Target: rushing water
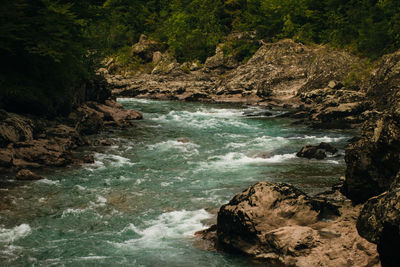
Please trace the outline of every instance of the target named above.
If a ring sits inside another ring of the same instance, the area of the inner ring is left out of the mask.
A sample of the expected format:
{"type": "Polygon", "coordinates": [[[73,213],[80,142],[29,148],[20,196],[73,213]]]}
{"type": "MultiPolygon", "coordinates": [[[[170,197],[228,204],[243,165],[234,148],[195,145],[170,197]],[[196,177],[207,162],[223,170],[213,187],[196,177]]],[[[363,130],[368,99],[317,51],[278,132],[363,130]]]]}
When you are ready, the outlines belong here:
{"type": "MultiPolygon", "coordinates": [[[[19,265],[72,266],[105,265],[158,266],[249,266],[253,265],[245,257],[201,250],[196,247],[197,241],[193,236],[194,232],[204,228],[215,220],[217,208],[228,201],[236,194],[257,181],[286,182],[296,185],[308,193],[315,193],[329,188],[344,172],[344,156],[327,158],[321,161],[295,158],[295,153],[305,144],[316,144],[322,141],[332,143],[343,151],[350,133],[311,130],[301,126],[293,126],[293,120],[262,116],[246,117],[243,113],[258,113],[261,108],[251,107],[130,99],[119,99],[125,107],[141,111],[146,119],[137,122],[135,127],[105,135],[116,144],[110,147],[98,147],[95,156],[95,163],[78,168],[69,168],[45,174],[46,179],[37,182],[27,183],[9,181],[7,188],[0,188],[0,265],[14,266],[19,265]]],[[[277,116],[280,111],[273,111],[277,116]]]]}

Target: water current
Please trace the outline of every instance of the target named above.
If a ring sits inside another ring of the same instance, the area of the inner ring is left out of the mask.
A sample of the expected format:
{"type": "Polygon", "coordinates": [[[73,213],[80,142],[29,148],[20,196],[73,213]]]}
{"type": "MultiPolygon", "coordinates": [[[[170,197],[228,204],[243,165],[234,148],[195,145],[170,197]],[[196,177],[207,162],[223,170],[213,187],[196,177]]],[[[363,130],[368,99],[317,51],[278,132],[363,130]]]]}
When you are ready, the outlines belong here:
{"type": "Polygon", "coordinates": [[[273,116],[263,116],[263,109],[256,107],[132,99],[118,99],[126,108],[136,109],[143,113],[145,119],[136,122],[134,127],[103,134],[100,138],[112,139],[113,146],[96,148],[95,163],[43,173],[46,179],[35,182],[23,183],[9,179],[6,186],[0,187],[0,266],[102,266],[117,265],[140,266],[251,266],[255,264],[242,256],[201,250],[193,233],[206,227],[215,221],[218,208],[238,193],[257,181],[286,182],[294,185],[311,194],[326,190],[344,174],[344,156],[330,157],[321,161],[296,158],[295,154],[303,145],[327,142],[338,147],[342,156],[348,139],[352,137],[351,132],[314,130],[295,124],[293,120],[276,117],[284,111],[272,110],[273,116]]]}

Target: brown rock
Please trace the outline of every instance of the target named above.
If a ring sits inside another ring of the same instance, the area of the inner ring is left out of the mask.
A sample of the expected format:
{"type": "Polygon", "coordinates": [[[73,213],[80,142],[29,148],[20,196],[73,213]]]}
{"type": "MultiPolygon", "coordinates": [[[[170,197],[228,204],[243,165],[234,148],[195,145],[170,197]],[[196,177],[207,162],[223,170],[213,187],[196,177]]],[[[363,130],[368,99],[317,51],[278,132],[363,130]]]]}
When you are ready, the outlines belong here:
{"type": "Polygon", "coordinates": [[[321,160],[322,159],[326,158],[326,152],[328,152],[331,154],[336,154],[338,150],[330,144],[323,142],[316,146],[311,145],[307,145],[300,150],[296,155],[298,157],[302,157],[310,159],[313,158],[321,160]]]}
{"type": "Polygon", "coordinates": [[[88,163],[90,164],[95,162],[94,157],[93,155],[88,155],[84,157],[83,160],[84,163],[88,163]]]}
{"type": "Polygon", "coordinates": [[[33,139],[33,124],[32,120],[22,116],[12,113],[3,112],[5,118],[0,122],[0,147],[3,147],[10,143],[13,143],[21,141],[28,141],[33,139]]]}
{"type": "Polygon", "coordinates": [[[16,175],[16,179],[19,180],[39,180],[44,178],[26,169],[21,169],[16,175]]]}
{"type": "Polygon", "coordinates": [[[131,120],[138,120],[143,118],[141,114],[139,112],[132,110],[128,110],[121,108],[120,108],[115,105],[110,106],[110,105],[99,104],[97,103],[92,103],[92,105],[95,109],[104,114],[104,118],[107,120],[111,120],[121,124],[131,120]]]}
{"type": "Polygon", "coordinates": [[[216,236],[218,241],[216,248],[231,251],[239,251],[250,256],[269,264],[275,264],[279,266],[379,266],[379,261],[375,246],[359,236],[355,228],[355,220],[360,207],[353,207],[344,197],[337,197],[338,192],[327,193],[318,197],[312,198],[293,187],[286,184],[273,184],[261,182],[250,187],[236,196],[227,204],[222,206],[218,214],[217,230],[200,232],[197,234],[212,242],[216,236]]]}
{"type": "Polygon", "coordinates": [[[0,167],[11,167],[12,165],[13,160],[14,156],[14,153],[12,149],[0,149],[0,167]]]}
{"type": "Polygon", "coordinates": [[[140,37],[139,42],[133,45],[131,51],[131,55],[134,56],[138,56],[147,61],[153,60],[152,59],[153,53],[159,49],[160,47],[159,43],[153,40],[149,39],[146,35],[142,34],[140,37]]]}
{"type": "Polygon", "coordinates": [[[399,164],[400,160],[400,126],[399,121],[390,115],[386,115],[377,122],[371,122],[366,125],[363,137],[356,142],[347,147],[345,156],[345,160],[347,165],[346,170],[346,178],[344,186],[344,194],[356,202],[365,202],[369,198],[380,194],[389,189],[395,178],[400,168],[399,164]]]}
{"type": "Polygon", "coordinates": [[[380,255],[382,266],[400,266],[400,256],[397,249],[400,247],[400,184],[397,183],[388,191],[378,196],[369,199],[364,206],[357,221],[357,228],[359,233],[368,240],[376,244],[380,255]]]}
{"type": "Polygon", "coordinates": [[[103,122],[104,118],[104,114],[95,110],[95,109],[88,107],[85,103],[69,114],[69,118],[75,122],[75,128],[79,133],[84,134],[94,134],[99,132],[105,127],[103,122]]]}

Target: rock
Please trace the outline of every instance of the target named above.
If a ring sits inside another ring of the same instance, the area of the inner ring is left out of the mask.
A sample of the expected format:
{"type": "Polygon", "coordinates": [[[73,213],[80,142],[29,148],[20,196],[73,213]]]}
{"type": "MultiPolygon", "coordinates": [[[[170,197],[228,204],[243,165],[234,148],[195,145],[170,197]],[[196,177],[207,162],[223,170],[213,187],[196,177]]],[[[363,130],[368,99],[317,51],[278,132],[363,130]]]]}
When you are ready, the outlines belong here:
{"type": "Polygon", "coordinates": [[[198,91],[193,91],[189,92],[186,92],[178,96],[179,101],[180,100],[191,101],[199,101],[201,99],[207,99],[209,97],[208,94],[198,91]]]}
{"type": "Polygon", "coordinates": [[[377,109],[381,111],[384,110],[388,110],[392,109],[395,113],[395,109],[399,110],[400,96],[400,50],[396,52],[384,56],[377,62],[376,67],[373,71],[369,81],[368,86],[367,96],[372,99],[373,99],[376,104],[377,109]]]}
{"type": "Polygon", "coordinates": [[[119,105],[116,103],[112,103],[116,101],[114,101],[108,100],[108,105],[96,103],[97,102],[88,102],[87,104],[92,108],[104,114],[104,119],[108,121],[113,121],[117,123],[117,125],[123,125],[132,120],[138,120],[143,118],[141,113],[137,112],[138,111],[124,109],[119,105]]]}
{"type": "Polygon", "coordinates": [[[153,53],[152,62],[155,66],[156,65],[162,60],[162,53],[159,51],[157,51],[153,53]]]}
{"type": "Polygon", "coordinates": [[[335,81],[330,81],[328,84],[328,88],[335,89],[339,89],[343,87],[343,84],[339,83],[335,81]]]}
{"type": "Polygon", "coordinates": [[[243,114],[244,116],[249,117],[268,117],[273,116],[273,113],[268,111],[244,111],[243,114]]]}
{"type": "Polygon", "coordinates": [[[92,155],[88,155],[86,156],[82,159],[83,163],[91,164],[95,162],[94,156],[92,155]]]}
{"type": "Polygon", "coordinates": [[[240,252],[270,265],[287,266],[379,266],[379,261],[375,246],[359,236],[355,228],[355,219],[360,207],[354,207],[347,201],[337,196],[338,192],[328,194],[313,198],[308,196],[299,190],[287,184],[273,184],[261,182],[250,187],[236,196],[227,204],[222,206],[218,214],[216,230],[210,229],[196,234],[210,242],[217,240],[214,248],[235,252],[240,252]]]}
{"type": "Polygon", "coordinates": [[[76,129],[73,128],[63,124],[58,124],[57,126],[46,129],[46,136],[49,137],[54,137],[70,139],[74,142],[78,144],[84,144],[84,142],[79,134],[76,129]]]}
{"type": "Polygon", "coordinates": [[[83,104],[72,112],[69,114],[69,119],[73,120],[75,124],[75,128],[79,133],[87,135],[90,134],[94,134],[99,132],[104,129],[104,114],[94,109],[87,106],[87,104],[83,104]]]}
{"type": "Polygon", "coordinates": [[[151,73],[154,74],[161,74],[166,75],[164,74],[169,74],[174,71],[179,69],[180,65],[179,64],[174,57],[169,53],[167,52],[161,55],[161,59],[159,61],[153,69],[151,73]]]}
{"type": "Polygon", "coordinates": [[[160,49],[160,44],[157,42],[148,38],[146,35],[142,34],[139,39],[139,42],[133,45],[131,51],[131,55],[134,56],[138,56],[143,59],[147,61],[149,61],[153,59],[153,53],[160,49]]]}
{"type": "Polygon", "coordinates": [[[177,139],[178,142],[185,143],[190,143],[190,140],[189,140],[185,138],[181,138],[177,139]]]}
{"type": "Polygon", "coordinates": [[[320,160],[325,158],[327,157],[326,152],[328,152],[331,154],[335,154],[339,151],[336,148],[331,145],[323,142],[316,146],[311,145],[307,145],[300,150],[296,155],[298,157],[302,157],[310,159],[313,158],[320,160]]]}
{"type": "Polygon", "coordinates": [[[14,153],[12,149],[0,149],[0,167],[5,167],[7,168],[12,166],[13,159],[14,157],[14,153]]]}
{"type": "Polygon", "coordinates": [[[113,144],[114,143],[109,140],[101,139],[99,140],[94,140],[92,143],[92,145],[97,146],[112,146],[113,144]]]}
{"type": "Polygon", "coordinates": [[[39,180],[44,178],[26,169],[21,169],[16,175],[16,179],[19,180],[39,180]]]}
{"type": "Polygon", "coordinates": [[[344,80],[352,69],[354,65],[360,65],[361,60],[354,56],[349,53],[342,51],[333,50],[323,46],[315,56],[310,65],[308,69],[308,73],[306,82],[301,87],[300,91],[310,91],[308,90],[323,88],[327,85],[330,87],[329,84],[334,85],[329,82],[334,81],[335,85],[330,88],[338,89],[340,82],[344,80]]]}
{"type": "Polygon", "coordinates": [[[382,266],[400,266],[400,255],[397,250],[400,246],[400,184],[395,184],[390,190],[378,196],[369,199],[365,204],[361,212],[357,222],[357,227],[359,234],[371,242],[376,243],[382,264],[382,266]]]}
{"type": "Polygon", "coordinates": [[[309,227],[303,226],[285,226],[274,230],[267,232],[265,236],[265,240],[272,250],[278,255],[283,255],[300,256],[309,253],[311,249],[317,246],[320,241],[320,237],[319,232],[309,227]]]}
{"type": "Polygon", "coordinates": [[[320,149],[322,149],[326,151],[327,152],[331,153],[332,155],[337,153],[338,151],[338,149],[328,143],[322,142],[318,145],[319,150],[320,149]]]}
{"type": "Polygon", "coordinates": [[[246,64],[240,66],[233,71],[228,73],[217,90],[223,92],[239,91],[244,94],[256,95],[262,97],[267,97],[273,100],[285,101],[296,96],[298,89],[303,85],[306,80],[307,74],[307,68],[309,67],[313,54],[313,50],[301,44],[297,44],[290,40],[283,40],[276,43],[263,44],[253,56],[246,64]]]}
{"type": "Polygon", "coordinates": [[[41,139],[33,140],[29,142],[22,142],[15,144],[15,157],[13,161],[13,165],[17,167],[30,166],[34,167],[36,165],[37,167],[42,166],[48,166],[59,167],[64,166],[72,162],[70,152],[71,150],[76,148],[78,146],[70,139],[57,138],[55,139],[41,139]],[[29,164],[34,162],[34,165],[29,164]]]}
{"type": "Polygon", "coordinates": [[[8,113],[3,113],[4,117],[0,122],[0,147],[4,147],[9,144],[21,141],[28,141],[33,139],[33,121],[27,118],[13,113],[8,113]]]}
{"type": "Polygon", "coordinates": [[[400,160],[400,127],[399,120],[388,114],[376,122],[370,122],[366,124],[363,135],[360,139],[346,148],[345,158],[346,164],[346,179],[344,185],[344,194],[357,203],[363,203],[371,197],[378,195],[389,189],[395,178],[400,168],[399,164],[400,160]]]}
{"type": "Polygon", "coordinates": [[[209,69],[224,68],[228,69],[232,69],[238,66],[238,62],[232,57],[224,55],[224,53],[222,49],[224,45],[225,44],[219,44],[216,48],[215,55],[206,59],[204,66],[205,68],[209,69]]]}
{"type": "Polygon", "coordinates": [[[194,71],[198,70],[202,67],[200,61],[196,60],[197,61],[193,61],[190,66],[190,68],[189,66],[190,71],[194,71]]]}

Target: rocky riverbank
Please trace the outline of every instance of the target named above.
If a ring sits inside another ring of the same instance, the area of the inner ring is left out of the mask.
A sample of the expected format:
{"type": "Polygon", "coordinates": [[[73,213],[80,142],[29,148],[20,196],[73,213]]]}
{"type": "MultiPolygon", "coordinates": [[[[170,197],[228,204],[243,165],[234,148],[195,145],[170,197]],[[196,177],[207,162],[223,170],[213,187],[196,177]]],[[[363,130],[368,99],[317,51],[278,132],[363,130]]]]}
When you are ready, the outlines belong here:
{"type": "MultiPolygon", "coordinates": [[[[287,39],[276,43],[260,43],[260,48],[248,62],[239,63],[223,53],[223,44],[217,47],[215,55],[207,60],[203,66],[195,62],[178,63],[167,53],[153,51],[153,70],[149,73],[141,73],[134,76],[111,75],[115,62],[103,70],[109,83],[113,85],[114,96],[124,96],[191,101],[234,102],[271,107],[283,107],[291,111],[284,116],[296,118],[302,123],[321,128],[361,128],[362,132],[361,138],[355,138],[345,151],[347,168],[344,183],[332,194],[312,198],[287,185],[256,184],[235,197],[219,211],[217,224],[198,235],[213,242],[216,248],[238,251],[273,264],[295,266],[379,266],[399,266],[400,258],[395,249],[400,241],[399,190],[400,150],[400,87],[400,52],[384,56],[372,66],[344,51],[338,51],[322,46],[306,46],[287,39]],[[374,245],[361,238],[377,244],[381,264],[374,245]]],[[[133,54],[139,46],[142,51],[150,49],[142,40],[133,48],[133,54]]]]}
{"type": "MultiPolygon", "coordinates": [[[[107,129],[125,127],[131,125],[133,120],[141,119],[142,115],[136,111],[123,109],[121,104],[118,103],[110,97],[109,86],[101,90],[97,90],[96,97],[82,102],[66,117],[61,117],[52,119],[13,113],[0,110],[0,167],[5,171],[15,172],[22,169],[37,169],[47,167],[59,167],[71,164],[77,164],[93,162],[93,157],[89,154],[83,156],[73,152],[80,146],[89,146],[93,144],[109,144],[104,140],[97,140],[95,134],[107,129]]],[[[32,179],[33,175],[26,175],[27,171],[24,175],[20,175],[18,179],[32,179]]]]}
{"type": "Polygon", "coordinates": [[[223,44],[217,47],[215,55],[207,59],[203,65],[196,62],[186,62],[180,65],[167,51],[163,54],[155,49],[154,44],[149,42],[145,38],[133,46],[132,52],[138,56],[144,55],[142,60],[151,60],[149,54],[154,56],[149,64],[154,67],[150,73],[141,72],[133,76],[114,75],[119,65],[111,59],[107,64],[107,68],[101,70],[105,75],[108,82],[114,87],[113,96],[135,97],[192,101],[227,102],[250,104],[268,107],[283,107],[292,111],[285,116],[295,117],[320,128],[357,128],[366,120],[371,119],[376,113],[370,102],[366,101],[366,90],[362,74],[364,61],[346,52],[334,50],[324,46],[308,46],[296,43],[290,40],[283,40],[276,43],[265,43],[261,41],[259,49],[248,62],[239,63],[229,56],[225,56],[222,50],[223,44]]]}

